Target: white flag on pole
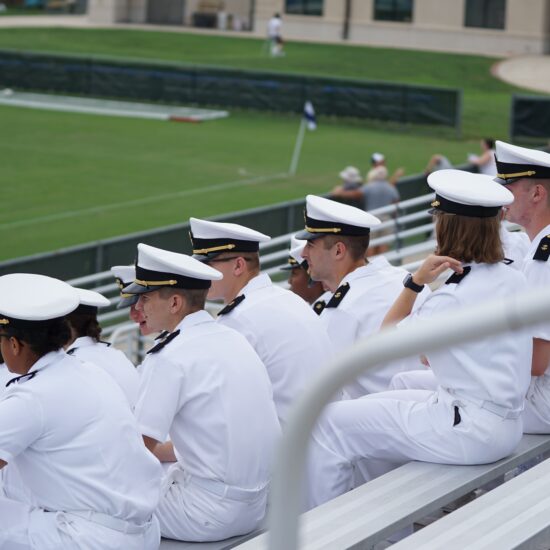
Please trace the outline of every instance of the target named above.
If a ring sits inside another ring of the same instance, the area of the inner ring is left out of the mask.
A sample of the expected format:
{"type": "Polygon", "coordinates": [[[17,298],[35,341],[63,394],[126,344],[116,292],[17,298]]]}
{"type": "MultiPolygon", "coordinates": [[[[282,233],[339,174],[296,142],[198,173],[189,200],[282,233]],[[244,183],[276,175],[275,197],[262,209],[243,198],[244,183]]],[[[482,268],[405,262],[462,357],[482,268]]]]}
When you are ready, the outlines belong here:
{"type": "Polygon", "coordinates": [[[314,109],[312,104],[310,101],[306,101],[304,106],[304,110],[303,115],[306,121],[308,130],[314,130],[317,128],[316,117],[314,109]]]}

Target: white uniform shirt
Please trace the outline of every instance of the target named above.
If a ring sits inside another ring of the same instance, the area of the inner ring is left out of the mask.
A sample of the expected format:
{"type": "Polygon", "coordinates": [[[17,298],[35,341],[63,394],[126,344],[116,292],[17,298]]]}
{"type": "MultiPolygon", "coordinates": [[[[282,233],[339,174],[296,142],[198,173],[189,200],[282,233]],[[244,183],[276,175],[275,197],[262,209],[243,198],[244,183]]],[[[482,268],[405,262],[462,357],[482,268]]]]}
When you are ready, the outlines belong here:
{"type": "Polygon", "coordinates": [[[280,432],[272,397],[272,390],[264,367],[252,348],[243,337],[234,331],[216,323],[205,310],[187,315],[175,329],[181,332],[157,352],[148,355],[144,362],[140,394],[135,412],[142,434],[162,442],[170,435],[181,467],[192,476],[220,481],[228,485],[249,489],[264,487],[270,477],[275,446],[280,432]]]}
{"type": "Polygon", "coordinates": [[[500,232],[505,258],[509,259],[513,261],[511,267],[522,271],[524,259],[530,247],[530,243],[528,235],[521,231],[508,231],[504,225],[501,225],[500,232]]]}
{"type": "Polygon", "coordinates": [[[231,311],[218,317],[218,322],[234,329],[246,337],[264,364],[272,384],[275,403],[280,422],[284,426],[289,408],[309,385],[312,379],[326,364],[332,357],[332,346],[328,336],[318,317],[307,303],[294,293],[274,285],[267,274],[260,274],[249,281],[239,294],[246,298],[231,311]]]}
{"type": "Polygon", "coordinates": [[[280,36],[281,32],[282,24],[282,22],[280,18],[273,17],[269,20],[268,25],[268,37],[270,38],[274,38],[280,36]]]}
{"type": "Polygon", "coordinates": [[[97,342],[90,337],[79,337],[70,346],[69,352],[74,349],[73,355],[83,362],[90,362],[100,367],[114,379],[123,391],[126,396],[131,407],[133,408],[137,400],[139,388],[139,376],[136,369],[123,352],[101,342],[97,342]]]}
{"type": "Polygon", "coordinates": [[[36,375],[13,383],[0,399],[0,460],[16,464],[23,481],[30,490],[37,506],[52,511],[95,511],[120,519],[141,523],[148,520],[158,503],[162,470],[159,463],[144,446],[134,418],[120,389],[103,370],[93,364],[85,364],[61,351],[47,353],[30,368],[36,375]]]}
{"type": "MultiPolygon", "coordinates": [[[[533,258],[541,241],[544,237],[550,236],[550,224],[540,231],[531,243],[524,260],[523,267],[523,272],[527,280],[528,285],[530,289],[541,288],[549,288],[550,284],[550,259],[546,261],[536,260],[533,258]]],[[[538,325],[532,329],[532,337],[550,341],[550,322],[538,325]]]]}
{"type": "MultiPolygon", "coordinates": [[[[367,265],[356,269],[343,278],[338,288],[349,283],[349,289],[337,307],[325,307],[320,317],[337,351],[347,350],[357,341],[378,332],[385,316],[403,289],[403,280],[407,274],[405,270],[392,266],[382,255],[370,261],[367,265]]],[[[396,363],[392,363],[372,373],[360,376],[357,380],[345,388],[345,392],[352,398],[357,398],[367,394],[386,390],[392,377],[402,367],[396,363]]],[[[419,306],[430,292],[427,286],[418,297],[415,307],[419,306]]]]}
{"type": "MultiPolygon", "coordinates": [[[[439,385],[443,388],[451,391],[452,395],[469,400],[488,401],[508,410],[520,410],[530,381],[530,369],[532,349],[531,339],[528,331],[518,330],[451,347],[442,351],[426,353],[430,365],[439,385]]],[[[470,264],[471,270],[458,284],[445,284],[428,297],[422,306],[402,322],[407,323],[415,322],[449,311],[456,311],[461,307],[479,304],[489,299],[498,299],[507,300],[509,296],[526,291],[527,283],[522,273],[502,263],[497,264],[470,264]]]]}
{"type": "Polygon", "coordinates": [[[10,372],[5,364],[6,363],[0,363],[0,398],[6,390],[6,385],[10,380],[18,375],[10,372]]]}

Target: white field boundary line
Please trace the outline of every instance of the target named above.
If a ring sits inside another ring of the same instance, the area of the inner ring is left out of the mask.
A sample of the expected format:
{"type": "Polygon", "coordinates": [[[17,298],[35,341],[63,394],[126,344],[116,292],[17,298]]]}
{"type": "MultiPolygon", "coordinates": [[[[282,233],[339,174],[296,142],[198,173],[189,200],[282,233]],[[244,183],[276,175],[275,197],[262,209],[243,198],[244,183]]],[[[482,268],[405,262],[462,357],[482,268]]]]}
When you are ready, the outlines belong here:
{"type": "Polygon", "coordinates": [[[217,184],[206,187],[192,189],[178,192],[115,203],[83,209],[69,211],[23,220],[16,221],[0,224],[0,230],[16,228],[83,216],[124,208],[139,206],[156,202],[161,202],[169,199],[178,198],[196,195],[213,191],[223,190],[262,183],[289,177],[288,173],[280,173],[278,174],[268,175],[217,184]]]}
{"type": "Polygon", "coordinates": [[[161,106],[138,103],[117,102],[97,99],[90,100],[68,96],[56,96],[55,100],[50,96],[46,95],[30,94],[26,97],[22,94],[15,94],[11,95],[0,95],[0,105],[64,112],[149,119],[158,120],[190,121],[198,122],[228,117],[229,113],[225,111],[185,108],[179,108],[167,106],[163,109],[161,106]]]}

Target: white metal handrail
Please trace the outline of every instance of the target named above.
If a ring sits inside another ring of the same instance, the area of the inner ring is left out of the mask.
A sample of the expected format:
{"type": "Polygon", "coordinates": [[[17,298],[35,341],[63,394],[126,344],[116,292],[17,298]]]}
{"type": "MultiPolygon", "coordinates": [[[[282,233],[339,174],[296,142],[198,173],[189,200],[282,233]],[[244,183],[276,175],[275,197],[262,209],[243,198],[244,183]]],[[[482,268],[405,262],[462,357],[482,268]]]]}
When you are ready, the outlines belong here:
{"type": "Polygon", "coordinates": [[[283,437],[278,450],[271,490],[269,513],[269,549],[274,550],[296,550],[298,546],[298,521],[303,483],[303,473],[309,436],[322,410],[336,392],[361,374],[374,369],[386,362],[440,349],[503,332],[515,330],[550,319],[550,290],[538,291],[511,296],[507,301],[493,301],[459,310],[414,324],[382,331],[358,343],[351,349],[343,353],[320,373],[291,410],[283,437]]]}

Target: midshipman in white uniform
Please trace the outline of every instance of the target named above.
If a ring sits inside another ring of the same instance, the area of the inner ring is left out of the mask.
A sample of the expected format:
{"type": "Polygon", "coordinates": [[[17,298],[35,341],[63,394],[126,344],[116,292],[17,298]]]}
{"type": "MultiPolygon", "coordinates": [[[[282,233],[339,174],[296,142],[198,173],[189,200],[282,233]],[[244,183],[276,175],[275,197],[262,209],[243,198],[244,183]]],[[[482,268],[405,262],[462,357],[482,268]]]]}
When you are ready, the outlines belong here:
{"type": "Polygon", "coordinates": [[[269,379],[259,358],[243,336],[216,322],[204,309],[205,299],[212,280],[221,279],[221,273],[188,256],[139,244],[135,283],[124,291],[140,295],[136,309],[143,312],[147,326],[154,330],[168,330],[169,334],[149,351],[142,368],[140,395],[135,413],[147,447],[161,458],[166,457],[166,447],[172,445],[177,459],[164,480],[160,504],[156,513],[163,536],[184,541],[213,541],[247,533],[259,527],[265,514],[268,488],[275,446],[280,433],[269,379]],[[163,443],[169,434],[171,443],[163,443]]]}
{"type": "Polygon", "coordinates": [[[67,353],[73,355],[83,362],[91,362],[105,370],[118,384],[126,396],[132,410],[137,400],[139,385],[139,376],[134,365],[130,361],[123,352],[114,348],[108,343],[100,340],[101,328],[97,320],[98,308],[110,305],[110,301],[99,293],[91,290],[76,288],[80,302],[78,308],[67,316],[71,333],[71,341],[66,345],[67,353]]]}
{"type": "Polygon", "coordinates": [[[0,277],[0,346],[6,365],[16,376],[0,399],[0,468],[15,462],[23,481],[32,494],[33,505],[6,498],[0,498],[0,549],[57,550],[83,548],[109,550],[154,550],[159,546],[159,526],[152,514],[158,503],[161,473],[160,464],[145,448],[124,394],[110,376],[97,366],[83,363],[64,352],[63,347],[70,335],[65,317],[80,304],[77,292],[64,282],[40,275],[14,274],[0,277]]]}
{"type": "Polygon", "coordinates": [[[332,346],[326,331],[309,305],[297,295],[274,284],[268,275],[260,272],[258,249],[260,243],[268,241],[269,237],[254,230],[233,223],[221,223],[190,218],[191,238],[195,257],[223,273],[223,279],[213,283],[208,296],[213,299],[222,299],[226,305],[218,314],[218,322],[236,330],[246,337],[264,364],[272,384],[276,408],[281,425],[285,424],[290,406],[309,384],[312,378],[322,369],[332,356],[332,346]]]}
{"type": "MultiPolygon", "coordinates": [[[[333,292],[332,297],[321,310],[320,317],[337,351],[349,349],[353,343],[378,331],[385,315],[402,289],[402,282],[407,274],[405,270],[393,266],[382,256],[366,261],[371,228],[380,224],[378,218],[360,209],[317,196],[308,195],[306,201],[306,228],[295,236],[308,242],[301,254],[308,263],[311,277],[321,282],[333,292]]],[[[369,393],[386,390],[393,374],[404,366],[402,362],[395,362],[376,372],[361,376],[356,381],[345,388],[345,393],[352,398],[357,398],[369,393]]],[[[430,292],[427,288],[422,294],[420,301],[430,292]]]]}
{"type": "MultiPolygon", "coordinates": [[[[372,394],[364,398],[329,404],[312,435],[307,472],[309,506],[314,507],[353,488],[354,468],[356,462],[376,460],[379,466],[386,460],[388,470],[400,463],[416,460],[450,464],[476,464],[493,462],[512,453],[522,436],[522,412],[525,393],[529,384],[529,368],[532,345],[529,331],[502,334],[427,354],[427,358],[437,379],[438,387],[435,391],[409,390],[372,394]]],[[[489,177],[452,170],[442,170],[429,175],[428,182],[437,193],[434,203],[438,255],[429,256],[418,270],[403,283],[405,287],[384,319],[384,327],[398,322],[414,323],[441,313],[457,311],[460,307],[480,303],[489,298],[506,300],[509,296],[527,290],[526,280],[522,273],[504,264],[499,232],[499,208],[514,201],[512,194],[489,177]],[[419,292],[450,267],[456,272],[414,312],[413,307],[419,292]]]]}
{"type": "MultiPolygon", "coordinates": [[[[528,149],[496,141],[497,180],[513,193],[515,200],[506,213],[508,219],[523,226],[529,237],[531,242],[523,263],[523,272],[530,288],[549,288],[550,281],[550,154],[537,150],[528,149]]],[[[533,327],[533,358],[531,367],[532,379],[527,396],[523,419],[525,433],[550,433],[550,373],[548,369],[550,362],[550,321],[533,327]]]]}

